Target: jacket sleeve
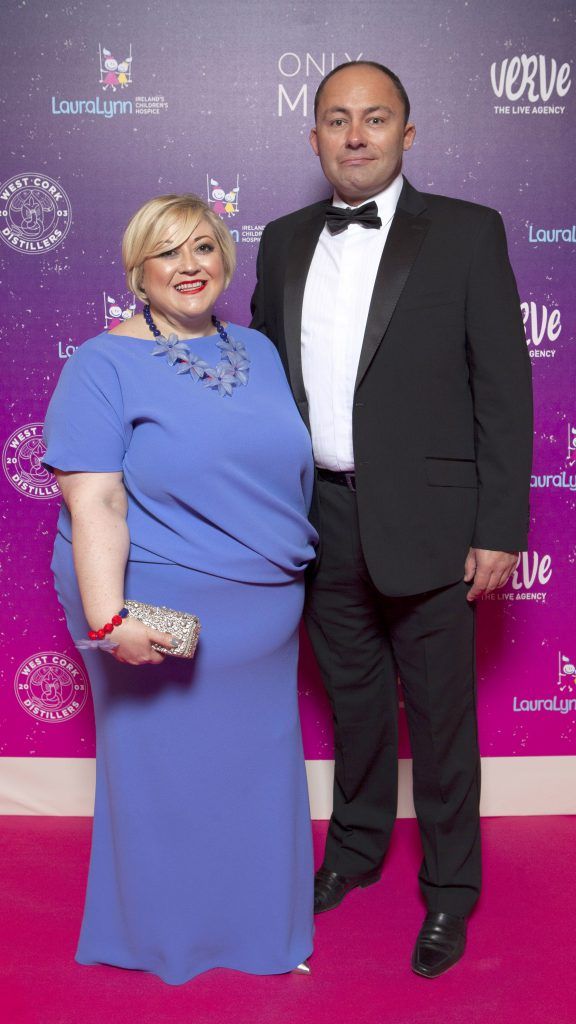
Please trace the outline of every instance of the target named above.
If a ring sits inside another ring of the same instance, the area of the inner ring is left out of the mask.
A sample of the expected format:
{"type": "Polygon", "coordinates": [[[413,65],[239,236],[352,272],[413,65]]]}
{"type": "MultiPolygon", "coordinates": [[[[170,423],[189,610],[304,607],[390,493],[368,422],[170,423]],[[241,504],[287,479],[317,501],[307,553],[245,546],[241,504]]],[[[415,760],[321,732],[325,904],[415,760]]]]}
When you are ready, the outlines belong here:
{"type": "Polygon", "coordinates": [[[474,410],[475,440],[479,492],[478,511],[472,543],[475,547],[513,552],[526,549],[529,523],[529,497],[533,434],[531,369],[521,316],[516,281],[509,261],[504,226],[499,213],[489,210],[475,240],[468,280],[466,314],[467,351],[474,410]]]}
{"type": "Polygon", "coordinates": [[[250,327],[261,332],[270,337],[267,327],[265,313],[264,292],[264,271],[265,261],[264,252],[266,233],[265,228],[260,240],[257,258],[256,269],[257,276],[256,283],[250,304],[252,316],[250,327]]]}

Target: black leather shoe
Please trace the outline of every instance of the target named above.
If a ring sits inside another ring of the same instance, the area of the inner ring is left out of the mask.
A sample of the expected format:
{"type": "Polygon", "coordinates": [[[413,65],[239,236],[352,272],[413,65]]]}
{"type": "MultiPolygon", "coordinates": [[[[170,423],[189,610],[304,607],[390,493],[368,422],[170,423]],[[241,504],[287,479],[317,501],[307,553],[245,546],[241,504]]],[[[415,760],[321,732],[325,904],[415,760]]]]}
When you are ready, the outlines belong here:
{"type": "Polygon", "coordinates": [[[316,872],[314,887],[314,913],[318,914],[335,908],[341,903],[348,892],[357,887],[366,887],[378,881],[381,876],[381,869],[355,876],[343,876],[322,867],[316,872]]]}
{"type": "Polygon", "coordinates": [[[467,918],[439,912],[428,912],[418,936],[412,956],[411,965],[414,972],[424,977],[435,978],[453,966],[463,955],[466,943],[467,918]]]}

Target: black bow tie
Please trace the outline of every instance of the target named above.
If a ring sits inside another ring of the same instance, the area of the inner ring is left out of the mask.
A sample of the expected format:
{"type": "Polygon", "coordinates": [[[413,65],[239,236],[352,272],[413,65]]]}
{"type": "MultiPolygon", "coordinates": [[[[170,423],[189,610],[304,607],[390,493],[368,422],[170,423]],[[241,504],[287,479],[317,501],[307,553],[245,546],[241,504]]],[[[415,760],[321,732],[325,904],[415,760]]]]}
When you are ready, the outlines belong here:
{"type": "Polygon", "coordinates": [[[344,208],[333,206],[328,207],[326,213],[326,226],[332,235],[346,231],[350,223],[360,224],[366,228],[379,228],[383,225],[381,219],[378,215],[378,208],[375,200],[358,207],[350,207],[344,208]]]}

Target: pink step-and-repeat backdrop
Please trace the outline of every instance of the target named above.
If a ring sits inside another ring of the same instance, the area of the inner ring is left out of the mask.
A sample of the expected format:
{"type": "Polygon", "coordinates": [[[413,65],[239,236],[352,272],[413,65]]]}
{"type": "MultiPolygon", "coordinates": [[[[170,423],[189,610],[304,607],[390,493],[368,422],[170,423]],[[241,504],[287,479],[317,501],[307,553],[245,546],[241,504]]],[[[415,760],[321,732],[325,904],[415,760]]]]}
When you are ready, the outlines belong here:
{"type": "MultiPolygon", "coordinates": [[[[219,309],[220,315],[247,324],[259,236],[266,221],[326,195],[326,185],[308,143],[314,92],[323,74],[344,61],[363,58],[381,61],[399,72],[411,97],[419,138],[404,170],[416,188],[489,204],[503,213],[518,283],[535,387],[536,423],[531,542],[510,585],[482,602],[479,611],[479,699],[481,745],[483,756],[576,755],[575,543],[576,445],[574,252],[576,247],[573,195],[576,86],[573,81],[574,3],[534,0],[403,0],[362,0],[356,3],[300,0],[226,1],[200,9],[185,0],[110,4],[100,0],[4,0],[0,14],[5,88],[1,107],[0,264],[2,282],[0,451],[2,516],[0,757],[93,757],[94,733],[88,681],[53,592],[49,566],[59,500],[55,479],[42,466],[42,420],[59,372],[77,345],[135,312],[134,297],[126,291],[119,254],[121,234],[129,216],[147,197],[171,191],[196,191],[214,205],[238,241],[239,271],[219,309]]],[[[302,720],[308,759],[332,757],[328,708],[310,652],[304,640],[300,681],[302,720]]]]}

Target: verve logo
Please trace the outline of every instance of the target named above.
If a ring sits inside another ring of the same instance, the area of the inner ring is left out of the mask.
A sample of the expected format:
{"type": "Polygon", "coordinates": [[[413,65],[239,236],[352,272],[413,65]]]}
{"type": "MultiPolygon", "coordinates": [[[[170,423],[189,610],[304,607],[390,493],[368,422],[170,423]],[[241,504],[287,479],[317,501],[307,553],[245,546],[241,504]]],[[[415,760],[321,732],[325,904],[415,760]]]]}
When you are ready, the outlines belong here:
{"type": "Polygon", "coordinates": [[[547,588],[553,574],[552,559],[549,554],[541,554],[535,551],[521,553],[517,566],[505,588],[484,595],[484,601],[510,602],[517,601],[530,601],[545,605],[547,598],[547,588]]]}
{"type": "Polygon", "coordinates": [[[559,65],[555,58],[548,59],[544,54],[534,55],[522,54],[506,58],[499,63],[493,61],[490,71],[490,77],[492,88],[497,98],[505,98],[513,102],[523,98],[530,102],[548,101],[555,92],[558,98],[566,96],[571,87],[571,66],[567,61],[559,65]]]}
{"type": "Polygon", "coordinates": [[[521,302],[521,310],[525,331],[528,350],[531,358],[554,358],[556,354],[556,345],[562,330],[562,321],[561,310],[556,306],[549,309],[547,305],[532,300],[521,302]]]}
{"type": "Polygon", "coordinates": [[[552,565],[551,556],[547,554],[541,556],[537,551],[532,552],[522,552],[517,567],[511,576],[511,586],[514,591],[523,589],[531,591],[535,583],[541,586],[546,586],[552,577],[552,565]]]}

